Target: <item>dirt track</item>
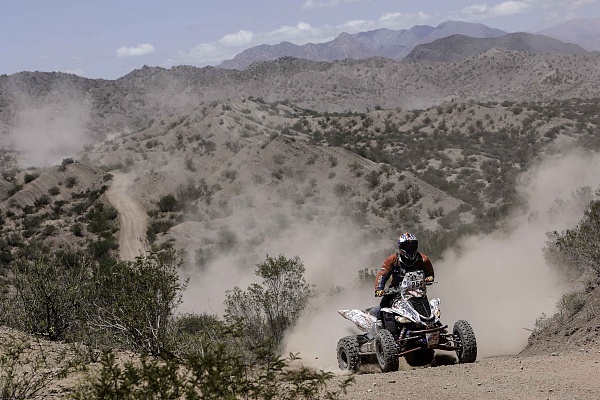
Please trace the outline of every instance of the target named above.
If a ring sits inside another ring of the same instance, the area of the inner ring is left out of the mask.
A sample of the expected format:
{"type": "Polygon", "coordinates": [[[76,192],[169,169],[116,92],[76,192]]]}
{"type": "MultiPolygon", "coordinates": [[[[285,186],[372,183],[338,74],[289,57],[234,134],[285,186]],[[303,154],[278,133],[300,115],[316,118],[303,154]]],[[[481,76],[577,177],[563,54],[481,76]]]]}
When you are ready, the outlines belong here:
{"type": "Polygon", "coordinates": [[[342,399],[346,400],[393,399],[552,399],[600,399],[600,347],[597,343],[586,348],[569,352],[523,357],[516,356],[484,359],[471,364],[437,366],[383,374],[379,373],[356,375],[356,382],[342,399]]]}
{"type": "Polygon", "coordinates": [[[133,260],[142,253],[144,252],[144,241],[146,234],[147,214],[142,205],[127,194],[127,190],[130,186],[134,177],[130,174],[113,173],[113,181],[111,186],[107,193],[108,199],[118,211],[120,220],[119,242],[120,256],[122,260],[133,260]]]}

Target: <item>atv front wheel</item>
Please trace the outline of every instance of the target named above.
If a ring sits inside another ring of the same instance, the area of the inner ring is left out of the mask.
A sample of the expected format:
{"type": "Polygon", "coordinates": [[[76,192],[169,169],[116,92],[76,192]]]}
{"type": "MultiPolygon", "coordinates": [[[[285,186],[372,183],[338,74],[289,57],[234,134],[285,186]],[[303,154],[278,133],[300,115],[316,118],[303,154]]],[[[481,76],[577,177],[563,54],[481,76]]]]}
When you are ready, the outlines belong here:
{"type": "Polygon", "coordinates": [[[399,360],[396,342],[392,334],[387,329],[383,329],[376,333],[375,341],[376,353],[379,366],[382,372],[398,371],[399,366],[399,360]]]}
{"type": "Polygon", "coordinates": [[[455,323],[453,330],[453,334],[455,341],[459,348],[456,351],[459,363],[471,363],[475,361],[477,357],[477,347],[475,335],[469,323],[463,320],[460,320],[455,323]]]}
{"type": "Polygon", "coordinates": [[[338,341],[337,348],[337,354],[338,364],[341,369],[347,371],[355,372],[358,368],[360,358],[359,353],[359,344],[357,338],[354,336],[350,336],[342,338],[338,341]]]}

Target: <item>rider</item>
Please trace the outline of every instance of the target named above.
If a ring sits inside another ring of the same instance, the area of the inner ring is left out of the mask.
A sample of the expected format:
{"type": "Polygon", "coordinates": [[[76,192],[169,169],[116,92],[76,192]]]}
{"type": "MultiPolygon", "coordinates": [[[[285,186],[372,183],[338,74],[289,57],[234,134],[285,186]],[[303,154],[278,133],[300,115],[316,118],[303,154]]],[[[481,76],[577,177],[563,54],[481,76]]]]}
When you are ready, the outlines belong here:
{"type": "Polygon", "coordinates": [[[434,278],[434,270],[431,262],[428,256],[418,251],[418,241],[415,235],[408,232],[401,234],[398,240],[398,252],[386,258],[375,280],[375,297],[383,297],[380,303],[380,307],[376,308],[372,311],[379,317],[379,309],[391,306],[393,295],[385,295],[384,288],[389,278],[392,277],[390,287],[398,287],[401,283],[406,272],[416,270],[423,270],[425,275],[425,283],[433,282],[434,278]]]}

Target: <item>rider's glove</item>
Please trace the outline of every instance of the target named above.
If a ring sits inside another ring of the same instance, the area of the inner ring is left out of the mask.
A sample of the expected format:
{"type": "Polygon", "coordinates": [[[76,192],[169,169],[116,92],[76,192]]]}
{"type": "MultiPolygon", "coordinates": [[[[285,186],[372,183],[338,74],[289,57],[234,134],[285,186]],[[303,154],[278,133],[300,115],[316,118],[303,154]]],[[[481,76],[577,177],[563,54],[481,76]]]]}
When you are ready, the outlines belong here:
{"type": "Polygon", "coordinates": [[[380,297],[384,296],[385,292],[384,290],[376,290],[375,293],[375,297],[380,297]]]}
{"type": "Polygon", "coordinates": [[[428,276],[425,278],[425,282],[428,283],[432,283],[434,281],[434,277],[432,276],[428,276]]]}

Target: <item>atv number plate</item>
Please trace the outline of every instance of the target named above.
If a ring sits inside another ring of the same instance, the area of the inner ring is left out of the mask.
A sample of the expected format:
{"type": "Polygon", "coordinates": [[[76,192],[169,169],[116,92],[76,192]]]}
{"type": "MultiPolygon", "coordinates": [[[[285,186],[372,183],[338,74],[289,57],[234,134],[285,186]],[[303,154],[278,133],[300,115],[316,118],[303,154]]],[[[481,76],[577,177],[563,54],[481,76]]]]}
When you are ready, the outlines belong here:
{"type": "Polygon", "coordinates": [[[430,333],[426,333],[426,337],[427,343],[428,348],[432,348],[438,346],[439,342],[440,336],[439,332],[434,332],[430,333]]]}

